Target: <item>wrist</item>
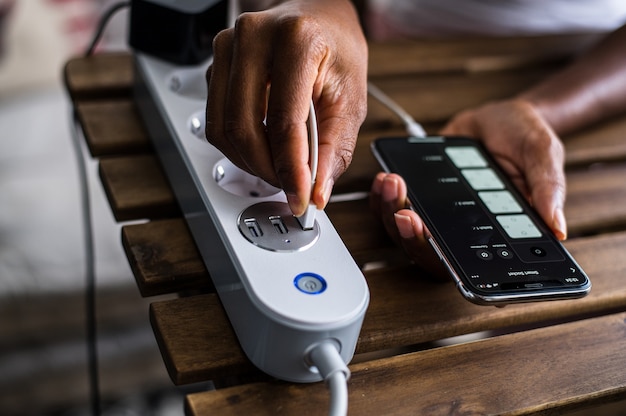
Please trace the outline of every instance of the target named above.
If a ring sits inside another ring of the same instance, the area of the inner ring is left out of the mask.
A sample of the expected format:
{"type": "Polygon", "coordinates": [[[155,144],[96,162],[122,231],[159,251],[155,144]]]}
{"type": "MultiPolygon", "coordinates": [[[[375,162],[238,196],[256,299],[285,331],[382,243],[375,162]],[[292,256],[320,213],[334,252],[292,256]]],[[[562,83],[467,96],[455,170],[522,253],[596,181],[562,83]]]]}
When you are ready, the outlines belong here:
{"type": "Polygon", "coordinates": [[[579,122],[584,115],[584,110],[581,108],[579,103],[574,100],[562,102],[558,100],[557,96],[535,94],[531,92],[521,94],[515,99],[530,105],[537,115],[543,119],[557,135],[561,135],[569,133],[579,127],[579,122]]]}

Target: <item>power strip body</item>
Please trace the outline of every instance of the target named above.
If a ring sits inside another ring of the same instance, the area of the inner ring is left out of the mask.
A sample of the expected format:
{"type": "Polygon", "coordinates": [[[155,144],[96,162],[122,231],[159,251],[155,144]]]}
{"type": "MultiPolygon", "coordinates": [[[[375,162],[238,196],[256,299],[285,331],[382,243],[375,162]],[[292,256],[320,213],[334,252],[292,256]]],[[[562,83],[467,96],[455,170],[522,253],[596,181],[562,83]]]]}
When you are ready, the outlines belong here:
{"type": "Polygon", "coordinates": [[[203,83],[206,66],[179,67],[142,54],[136,54],[134,95],[141,115],[196,243],[244,352],[259,369],[277,378],[295,382],[317,382],[322,379],[305,361],[307,350],[324,340],[333,340],[339,347],[342,358],[347,364],[352,358],[369,299],[369,291],[364,277],[324,212],[319,210],[316,219],[317,237],[313,243],[302,249],[288,252],[269,250],[251,243],[241,229],[242,213],[251,207],[263,203],[287,204],[283,191],[269,192],[259,196],[235,194],[226,190],[216,179],[215,167],[224,161],[224,155],[204,139],[202,122],[205,106],[206,87],[203,83]]]}

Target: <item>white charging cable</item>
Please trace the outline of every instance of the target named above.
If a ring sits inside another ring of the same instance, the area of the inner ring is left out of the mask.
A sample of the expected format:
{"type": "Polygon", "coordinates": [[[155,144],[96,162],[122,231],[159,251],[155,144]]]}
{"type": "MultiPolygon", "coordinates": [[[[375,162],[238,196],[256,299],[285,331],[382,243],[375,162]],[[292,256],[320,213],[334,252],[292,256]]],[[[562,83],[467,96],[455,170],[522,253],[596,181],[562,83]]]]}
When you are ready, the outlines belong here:
{"type": "MultiPolygon", "coordinates": [[[[311,175],[311,192],[315,184],[318,164],[318,150],[319,142],[317,120],[313,102],[311,99],[308,122],[309,136],[309,160],[311,175]]],[[[303,215],[297,218],[304,230],[310,230],[314,228],[316,212],[317,208],[311,201],[303,215]]]]}
{"type": "Polygon", "coordinates": [[[308,123],[309,131],[309,138],[310,160],[311,178],[313,185],[315,182],[317,173],[318,157],[318,151],[319,141],[318,128],[316,114],[313,102],[311,99],[310,107],[308,123]]]}
{"type": "Polygon", "coordinates": [[[335,342],[325,341],[313,347],[308,356],[309,360],[317,369],[328,387],[330,394],[329,416],[343,416],[347,415],[348,407],[348,391],[347,382],[350,377],[350,370],[344,362],[340,354],[335,342]]]}
{"type": "Polygon", "coordinates": [[[409,114],[374,84],[369,81],[367,88],[370,95],[376,99],[399,117],[405,125],[406,130],[408,134],[414,137],[426,137],[427,134],[421,125],[413,119],[413,117],[409,114]]]}

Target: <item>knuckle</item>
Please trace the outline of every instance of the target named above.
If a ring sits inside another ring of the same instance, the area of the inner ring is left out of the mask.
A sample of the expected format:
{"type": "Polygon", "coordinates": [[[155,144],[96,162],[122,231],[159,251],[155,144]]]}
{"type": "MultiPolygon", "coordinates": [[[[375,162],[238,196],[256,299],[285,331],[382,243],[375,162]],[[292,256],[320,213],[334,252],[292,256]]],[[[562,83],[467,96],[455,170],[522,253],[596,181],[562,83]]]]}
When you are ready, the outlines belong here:
{"type": "Polygon", "coordinates": [[[562,158],[564,154],[564,148],[562,143],[554,133],[547,129],[539,129],[529,134],[528,141],[533,150],[532,154],[548,155],[555,157],[562,158]]]}
{"type": "Polygon", "coordinates": [[[270,136],[280,138],[287,138],[294,134],[297,128],[297,123],[292,121],[293,115],[286,109],[292,107],[291,105],[287,105],[284,107],[272,109],[272,111],[267,113],[267,129],[270,136]]]}
{"type": "Polygon", "coordinates": [[[282,45],[285,49],[299,51],[306,47],[307,54],[316,57],[323,56],[327,51],[325,39],[320,28],[319,22],[312,17],[307,15],[295,14],[286,14],[279,17],[274,36],[275,43],[282,45]]]}
{"type": "Polygon", "coordinates": [[[257,32],[262,22],[261,13],[249,12],[242,13],[236,18],[234,26],[234,31],[239,38],[247,39],[247,37],[252,35],[257,32]]]}
{"type": "Polygon", "coordinates": [[[298,39],[309,36],[313,33],[317,33],[319,30],[319,24],[316,19],[306,14],[294,13],[285,13],[278,18],[278,30],[280,36],[294,36],[290,39],[298,39]]]}
{"type": "Polygon", "coordinates": [[[275,161],[275,167],[276,175],[281,178],[285,179],[286,178],[292,178],[294,173],[298,170],[299,166],[292,161],[288,159],[280,159],[275,161]]]}
{"type": "Polygon", "coordinates": [[[209,143],[215,145],[218,143],[218,139],[219,135],[217,127],[214,122],[208,121],[207,120],[205,127],[205,135],[209,143]]]}
{"type": "Polygon", "coordinates": [[[336,170],[335,174],[338,176],[347,170],[351,164],[353,159],[353,152],[355,141],[354,139],[347,138],[340,141],[335,151],[336,166],[336,170]]]}
{"type": "Polygon", "coordinates": [[[226,29],[217,33],[213,39],[213,49],[215,52],[220,51],[229,46],[232,42],[233,36],[232,29],[226,29]]]}
{"type": "MultiPolygon", "coordinates": [[[[240,143],[245,142],[250,135],[250,132],[245,128],[243,123],[239,121],[233,120],[226,120],[224,124],[224,134],[231,142],[240,143]]],[[[246,150],[245,149],[240,150],[246,150]]]]}

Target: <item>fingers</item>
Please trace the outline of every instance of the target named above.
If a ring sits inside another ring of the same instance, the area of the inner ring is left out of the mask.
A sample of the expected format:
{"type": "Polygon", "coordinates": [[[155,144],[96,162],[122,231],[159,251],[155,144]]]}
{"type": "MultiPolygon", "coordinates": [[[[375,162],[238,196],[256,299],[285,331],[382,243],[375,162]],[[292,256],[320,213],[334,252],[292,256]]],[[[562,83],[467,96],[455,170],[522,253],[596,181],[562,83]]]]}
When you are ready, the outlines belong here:
{"type": "Polygon", "coordinates": [[[329,2],[323,9],[315,2],[294,3],[265,12],[244,14],[239,17],[235,28],[221,32],[214,40],[214,63],[207,73],[209,96],[207,103],[207,138],[236,165],[284,190],[293,214],[301,215],[311,200],[319,208],[326,206],[336,178],[345,171],[351,160],[359,128],[366,115],[367,46],[354,12],[348,2],[329,2]],[[319,143],[319,160],[316,185],[312,193],[307,122],[311,100],[315,102],[318,119],[319,143]],[[336,23],[350,17],[353,25],[340,30],[336,23]],[[321,23],[329,19],[334,23],[327,27],[321,23]]]}
{"type": "Polygon", "coordinates": [[[263,14],[255,13],[243,13],[237,20],[233,48],[231,69],[224,114],[225,134],[231,142],[235,144],[240,157],[245,161],[251,173],[262,178],[275,185],[281,185],[278,180],[271,150],[268,145],[265,122],[267,109],[267,96],[273,62],[272,27],[268,28],[263,14]]]}
{"type": "MultiPolygon", "coordinates": [[[[268,100],[267,119],[267,136],[276,174],[281,187],[285,191],[291,209],[295,215],[300,215],[306,209],[311,193],[311,175],[309,163],[309,144],[307,123],[313,92],[313,86],[319,74],[320,63],[325,59],[325,52],[323,46],[317,46],[308,42],[305,46],[300,40],[311,38],[310,28],[295,22],[293,25],[285,23],[274,39],[274,48],[275,58],[272,64],[272,82],[268,100]],[[298,71],[293,71],[292,62],[300,63],[298,71]]],[[[314,36],[313,43],[319,38],[314,36]]]]}
{"type": "Polygon", "coordinates": [[[280,33],[276,35],[274,48],[279,56],[273,63],[271,88],[268,103],[268,139],[278,180],[288,196],[293,213],[303,212],[310,199],[321,210],[327,203],[335,181],[349,166],[360,126],[367,112],[366,77],[366,53],[353,59],[364,61],[362,65],[342,65],[337,55],[342,52],[330,47],[328,41],[320,31],[319,25],[304,18],[304,22],[300,21],[284,24],[280,33]],[[319,143],[318,147],[319,157],[316,183],[312,194],[311,187],[307,125],[312,96],[318,121],[319,143]],[[293,71],[293,62],[301,62],[298,71],[293,71]]]}
{"type": "Polygon", "coordinates": [[[564,151],[562,143],[550,129],[545,129],[535,137],[529,137],[525,158],[528,162],[525,171],[531,202],[537,211],[547,224],[558,239],[563,240],[567,239],[567,228],[563,209],[566,195],[566,181],[564,171],[564,151]]]}
{"type": "Polygon", "coordinates": [[[207,106],[207,139],[218,148],[236,165],[273,184],[277,184],[269,149],[266,142],[264,121],[266,105],[266,93],[268,78],[268,57],[267,43],[260,39],[254,43],[255,47],[252,51],[250,43],[244,40],[251,35],[247,32],[254,32],[257,24],[254,20],[242,15],[236,29],[229,29],[221,32],[214,38],[214,61],[207,75],[207,80],[209,84],[207,106]]]}
{"type": "Polygon", "coordinates": [[[319,160],[316,183],[311,196],[313,202],[319,209],[323,209],[328,202],[336,179],[348,168],[352,160],[353,152],[356,145],[360,124],[365,116],[366,108],[366,95],[355,100],[365,103],[359,108],[364,112],[353,112],[336,104],[322,108],[318,114],[319,136],[319,160]],[[341,118],[330,113],[343,114],[341,118]]]}
{"type": "Polygon", "coordinates": [[[282,44],[274,41],[274,31],[272,25],[265,25],[263,14],[244,14],[239,17],[235,28],[221,32],[214,40],[214,62],[207,75],[209,90],[207,105],[207,138],[236,165],[285,190],[292,210],[296,216],[304,212],[311,192],[311,179],[308,163],[309,154],[306,122],[316,73],[314,69],[319,58],[305,55],[305,51],[294,51],[294,44],[302,45],[298,38],[286,36],[290,41],[282,44]],[[302,62],[301,71],[293,71],[293,62],[302,62]],[[268,104],[268,89],[271,73],[272,81],[268,104]]]}
{"type": "Polygon", "coordinates": [[[513,149],[509,164],[517,160],[519,175],[523,180],[527,194],[531,203],[558,239],[563,240],[567,238],[567,230],[565,218],[563,211],[566,193],[566,182],[564,170],[564,151],[563,144],[554,131],[531,103],[521,100],[515,100],[508,103],[514,115],[508,117],[512,120],[517,120],[522,127],[517,136],[509,134],[517,144],[503,143],[513,149]]]}
{"type": "Polygon", "coordinates": [[[390,236],[407,254],[415,263],[425,270],[438,277],[445,277],[446,273],[433,249],[428,241],[429,233],[419,216],[413,211],[406,208],[406,185],[403,179],[395,174],[379,173],[375,178],[372,185],[370,201],[372,210],[380,217],[387,232],[390,236]]]}
{"type": "Polygon", "coordinates": [[[490,103],[478,108],[464,111],[453,118],[442,130],[442,134],[457,134],[475,137],[483,143],[519,190],[527,197],[558,239],[564,240],[568,234],[563,209],[565,198],[564,151],[561,141],[541,115],[530,102],[519,99],[490,103]]]}
{"type": "Polygon", "coordinates": [[[402,178],[395,174],[379,173],[375,178],[372,186],[370,203],[372,209],[378,217],[380,217],[387,232],[396,243],[400,243],[400,235],[395,223],[394,214],[400,210],[406,208],[406,186],[402,178]]]}
{"type": "Polygon", "coordinates": [[[448,280],[448,276],[442,263],[428,241],[429,233],[419,216],[413,210],[403,209],[394,214],[394,220],[400,236],[400,245],[406,253],[409,253],[412,260],[423,269],[427,271],[432,275],[443,280],[448,280]]]}
{"type": "Polygon", "coordinates": [[[531,175],[528,180],[531,191],[532,204],[540,215],[551,229],[555,236],[560,240],[565,240],[567,237],[567,227],[563,209],[565,198],[565,179],[556,170],[551,173],[547,170],[531,175]]]}
{"type": "Polygon", "coordinates": [[[213,44],[214,60],[207,72],[208,94],[206,110],[206,136],[208,141],[222,151],[233,163],[242,168],[246,167],[245,162],[240,158],[236,149],[229,140],[225,137],[224,117],[226,104],[226,98],[228,95],[229,77],[231,65],[233,34],[233,30],[226,30],[219,33],[215,38],[213,44]]]}

